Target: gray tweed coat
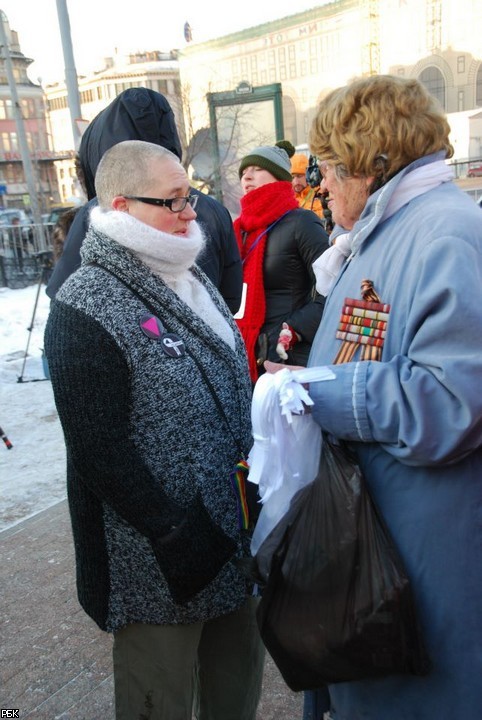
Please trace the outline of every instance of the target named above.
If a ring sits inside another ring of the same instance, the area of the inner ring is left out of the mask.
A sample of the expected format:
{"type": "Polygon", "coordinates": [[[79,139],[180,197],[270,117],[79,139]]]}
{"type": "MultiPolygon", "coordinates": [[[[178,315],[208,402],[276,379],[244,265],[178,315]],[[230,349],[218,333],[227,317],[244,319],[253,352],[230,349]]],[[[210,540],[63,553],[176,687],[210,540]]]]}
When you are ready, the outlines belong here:
{"type": "Polygon", "coordinates": [[[159,278],[133,254],[104,235],[91,229],[83,245],[83,266],[67,280],[52,304],[44,338],[55,399],[67,446],[67,486],[76,555],[78,597],[84,609],[103,630],[115,631],[132,622],[171,624],[203,621],[238,609],[246,598],[246,581],[237,569],[236,559],[249,555],[249,537],[238,526],[236,498],[229,477],[242,449],[247,455],[251,444],[250,408],[251,388],[243,342],[230,313],[216,289],[195,265],[191,270],[205,286],[236,336],[234,351],[159,278]],[[178,358],[165,354],[159,342],[144,335],[139,322],[145,314],[159,317],[167,331],[182,339],[188,352],[178,358]],[[197,365],[210,380],[229,420],[230,432],[197,365]]]}

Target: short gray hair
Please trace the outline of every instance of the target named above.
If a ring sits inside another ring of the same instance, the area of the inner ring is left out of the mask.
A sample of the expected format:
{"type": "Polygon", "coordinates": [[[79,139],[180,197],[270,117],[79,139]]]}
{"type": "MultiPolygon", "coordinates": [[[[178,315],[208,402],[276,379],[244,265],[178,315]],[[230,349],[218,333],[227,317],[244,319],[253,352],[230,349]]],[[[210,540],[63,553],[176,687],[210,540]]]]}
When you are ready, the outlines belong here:
{"type": "Polygon", "coordinates": [[[163,147],[152,143],[136,140],[129,140],[118,143],[104,153],[98,166],[95,178],[95,187],[97,199],[100,207],[104,209],[110,209],[113,198],[120,195],[140,195],[149,190],[158,175],[157,161],[170,158],[180,163],[179,159],[175,154],[163,147]]]}

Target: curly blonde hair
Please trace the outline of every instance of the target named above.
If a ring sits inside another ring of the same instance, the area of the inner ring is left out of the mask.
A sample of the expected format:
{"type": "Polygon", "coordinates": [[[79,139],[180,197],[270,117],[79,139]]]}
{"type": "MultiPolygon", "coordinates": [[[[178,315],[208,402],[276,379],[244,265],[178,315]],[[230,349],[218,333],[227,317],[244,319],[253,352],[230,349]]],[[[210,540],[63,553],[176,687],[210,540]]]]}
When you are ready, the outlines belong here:
{"type": "Polygon", "coordinates": [[[446,159],[453,156],[453,148],[449,141],[450,128],[442,109],[436,100],[418,80],[389,75],[380,75],[356,80],[346,86],[333,90],[320,103],[309,133],[309,143],[311,151],[320,160],[343,166],[349,176],[374,176],[379,186],[403,168],[415,160],[432,153],[444,150],[446,159]]]}

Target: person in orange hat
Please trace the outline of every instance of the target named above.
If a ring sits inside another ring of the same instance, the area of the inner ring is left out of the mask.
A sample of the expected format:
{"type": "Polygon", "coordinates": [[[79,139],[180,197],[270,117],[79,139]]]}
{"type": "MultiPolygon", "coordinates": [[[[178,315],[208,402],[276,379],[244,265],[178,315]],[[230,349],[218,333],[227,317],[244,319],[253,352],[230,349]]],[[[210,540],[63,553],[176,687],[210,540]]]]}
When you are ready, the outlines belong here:
{"type": "Polygon", "coordinates": [[[324,221],[324,214],[319,187],[313,187],[308,184],[307,177],[307,170],[309,165],[309,161],[307,156],[301,153],[296,153],[291,158],[291,163],[292,185],[299,207],[313,211],[324,221]]]}

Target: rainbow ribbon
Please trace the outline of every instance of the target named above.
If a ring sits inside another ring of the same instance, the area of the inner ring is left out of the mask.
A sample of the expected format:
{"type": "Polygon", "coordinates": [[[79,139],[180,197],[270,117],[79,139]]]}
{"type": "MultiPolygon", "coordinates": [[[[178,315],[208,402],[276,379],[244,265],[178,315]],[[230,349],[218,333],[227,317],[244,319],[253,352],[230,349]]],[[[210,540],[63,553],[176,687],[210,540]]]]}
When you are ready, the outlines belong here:
{"type": "Polygon", "coordinates": [[[237,503],[237,510],[239,526],[242,529],[249,529],[249,512],[246,495],[246,480],[249,470],[249,466],[245,460],[240,460],[236,465],[234,469],[230,474],[230,479],[237,503]]]}

